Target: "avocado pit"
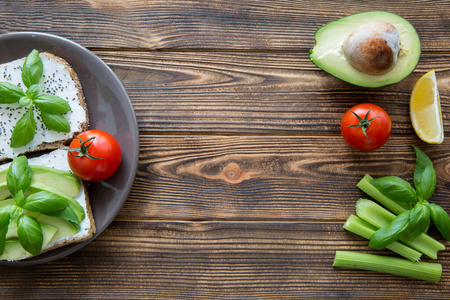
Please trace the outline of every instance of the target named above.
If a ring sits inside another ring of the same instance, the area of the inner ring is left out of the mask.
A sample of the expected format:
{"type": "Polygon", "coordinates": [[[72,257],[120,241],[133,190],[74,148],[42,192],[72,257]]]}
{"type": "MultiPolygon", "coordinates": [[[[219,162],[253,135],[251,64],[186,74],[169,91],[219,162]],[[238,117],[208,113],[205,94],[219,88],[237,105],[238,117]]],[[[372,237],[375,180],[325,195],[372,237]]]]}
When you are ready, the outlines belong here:
{"type": "Polygon", "coordinates": [[[400,36],[394,25],[384,21],[374,21],[361,25],[346,38],[342,46],[342,49],[345,57],[351,66],[364,73],[374,75],[380,75],[389,72],[396,64],[398,60],[398,56],[400,49],[400,36]]]}

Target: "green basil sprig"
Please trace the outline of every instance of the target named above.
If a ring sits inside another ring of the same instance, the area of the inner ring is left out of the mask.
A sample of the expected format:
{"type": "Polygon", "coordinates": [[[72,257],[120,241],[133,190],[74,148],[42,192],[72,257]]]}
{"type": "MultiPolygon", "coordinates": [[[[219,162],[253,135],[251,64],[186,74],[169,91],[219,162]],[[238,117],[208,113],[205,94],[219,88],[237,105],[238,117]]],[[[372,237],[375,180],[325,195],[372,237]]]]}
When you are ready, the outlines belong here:
{"type": "Polygon", "coordinates": [[[30,194],[26,197],[24,197],[31,184],[32,178],[32,171],[25,156],[19,156],[13,160],[8,169],[6,179],[8,188],[14,200],[14,204],[5,206],[0,209],[0,255],[4,253],[5,241],[9,223],[12,219],[17,222],[17,232],[19,241],[22,247],[31,254],[36,255],[40,253],[43,241],[43,235],[41,226],[35,217],[26,214],[25,210],[41,213],[62,218],[75,223],[79,228],[79,220],[76,213],[70,206],[69,201],[65,198],[56,194],[46,191],[41,191],[30,194]]]}
{"type": "Polygon", "coordinates": [[[71,109],[69,104],[63,99],[55,95],[42,94],[40,82],[43,75],[44,66],[37,50],[32,50],[25,60],[22,69],[21,77],[24,84],[27,89],[25,93],[20,87],[7,82],[0,82],[0,104],[10,104],[18,102],[20,106],[26,108],[26,112],[17,122],[12,133],[10,146],[14,148],[26,145],[34,138],[36,126],[34,111],[40,111],[40,116],[44,124],[48,129],[59,132],[70,132],[70,125],[67,119],[62,114],[69,112],[71,109]]]}
{"type": "Polygon", "coordinates": [[[436,204],[427,202],[434,192],[436,184],[436,173],[431,160],[422,150],[413,145],[412,146],[416,154],[416,162],[414,174],[414,189],[407,181],[395,176],[388,176],[372,180],[371,184],[377,188],[383,194],[393,200],[400,202],[406,202],[410,204],[411,209],[407,210],[400,214],[388,225],[378,230],[372,236],[368,245],[376,249],[382,249],[403,236],[412,241],[427,230],[432,220],[441,234],[446,240],[450,240],[450,217],[443,208],[436,204]]]}
{"type": "Polygon", "coordinates": [[[22,247],[28,252],[34,255],[38,255],[41,251],[42,246],[43,242],[43,235],[41,226],[39,222],[34,217],[23,214],[18,217],[17,223],[17,233],[19,241],[22,247]]]}
{"type": "Polygon", "coordinates": [[[8,226],[10,222],[10,214],[8,211],[4,211],[0,213],[0,253],[3,254],[5,246],[5,240],[8,229],[8,226]]]}

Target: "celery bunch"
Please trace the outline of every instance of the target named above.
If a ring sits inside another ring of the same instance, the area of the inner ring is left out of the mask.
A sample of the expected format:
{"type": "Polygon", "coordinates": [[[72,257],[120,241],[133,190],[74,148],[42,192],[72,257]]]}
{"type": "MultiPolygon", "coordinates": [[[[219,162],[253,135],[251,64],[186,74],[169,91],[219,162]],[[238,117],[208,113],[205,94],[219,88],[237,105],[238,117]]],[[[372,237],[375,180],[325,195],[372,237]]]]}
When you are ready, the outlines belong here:
{"type": "Polygon", "coordinates": [[[369,246],[375,249],[388,248],[409,260],[398,258],[394,259],[375,255],[364,255],[339,251],[336,255],[334,266],[341,267],[351,267],[400,275],[431,281],[438,281],[441,275],[442,269],[441,265],[436,263],[432,264],[419,261],[422,253],[433,259],[437,259],[437,252],[445,249],[444,245],[426,234],[431,220],[446,240],[450,240],[450,217],[441,207],[428,201],[434,191],[436,183],[436,174],[432,162],[424,152],[413,145],[416,155],[416,165],[414,175],[414,188],[407,182],[397,176],[389,176],[377,179],[367,175],[357,184],[358,187],[383,205],[383,207],[368,199],[359,199],[356,204],[356,216],[351,215],[344,224],[344,228],[352,232],[370,240],[369,246]]]}

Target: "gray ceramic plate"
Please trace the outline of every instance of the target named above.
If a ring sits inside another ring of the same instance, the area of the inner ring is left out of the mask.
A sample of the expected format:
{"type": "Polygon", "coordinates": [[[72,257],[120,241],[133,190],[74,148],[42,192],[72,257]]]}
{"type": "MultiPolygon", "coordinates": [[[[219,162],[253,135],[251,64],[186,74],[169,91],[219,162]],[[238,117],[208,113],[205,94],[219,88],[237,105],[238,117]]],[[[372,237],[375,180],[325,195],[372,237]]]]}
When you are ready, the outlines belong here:
{"type": "Polygon", "coordinates": [[[110,178],[102,182],[88,184],[88,192],[97,229],[96,234],[88,241],[69,245],[58,249],[53,250],[33,258],[16,262],[0,262],[1,265],[33,265],[45,263],[64,257],[78,250],[86,245],[101,233],[114,219],[126,201],[135,177],[139,153],[139,136],[135,113],[124,87],[109,67],[95,55],[85,48],[69,40],[53,35],[34,32],[20,32],[0,35],[0,64],[26,56],[34,49],[43,52],[50,52],[65,59],[74,68],[80,79],[88,107],[91,129],[103,129],[115,136],[121,146],[123,156],[121,165],[116,173],[110,178]]]}

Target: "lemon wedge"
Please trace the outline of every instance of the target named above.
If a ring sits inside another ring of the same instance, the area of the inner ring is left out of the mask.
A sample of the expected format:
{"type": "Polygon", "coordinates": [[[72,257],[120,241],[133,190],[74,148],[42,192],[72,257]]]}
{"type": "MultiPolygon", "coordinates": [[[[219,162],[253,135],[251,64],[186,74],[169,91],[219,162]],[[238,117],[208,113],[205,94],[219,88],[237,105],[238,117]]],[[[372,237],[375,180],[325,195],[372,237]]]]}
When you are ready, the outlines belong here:
{"type": "Polygon", "coordinates": [[[440,100],[436,79],[435,71],[431,70],[420,78],[415,85],[412,91],[410,101],[410,116],[413,127],[416,133],[420,139],[428,143],[435,144],[439,144],[443,142],[444,138],[444,133],[440,100]]]}

